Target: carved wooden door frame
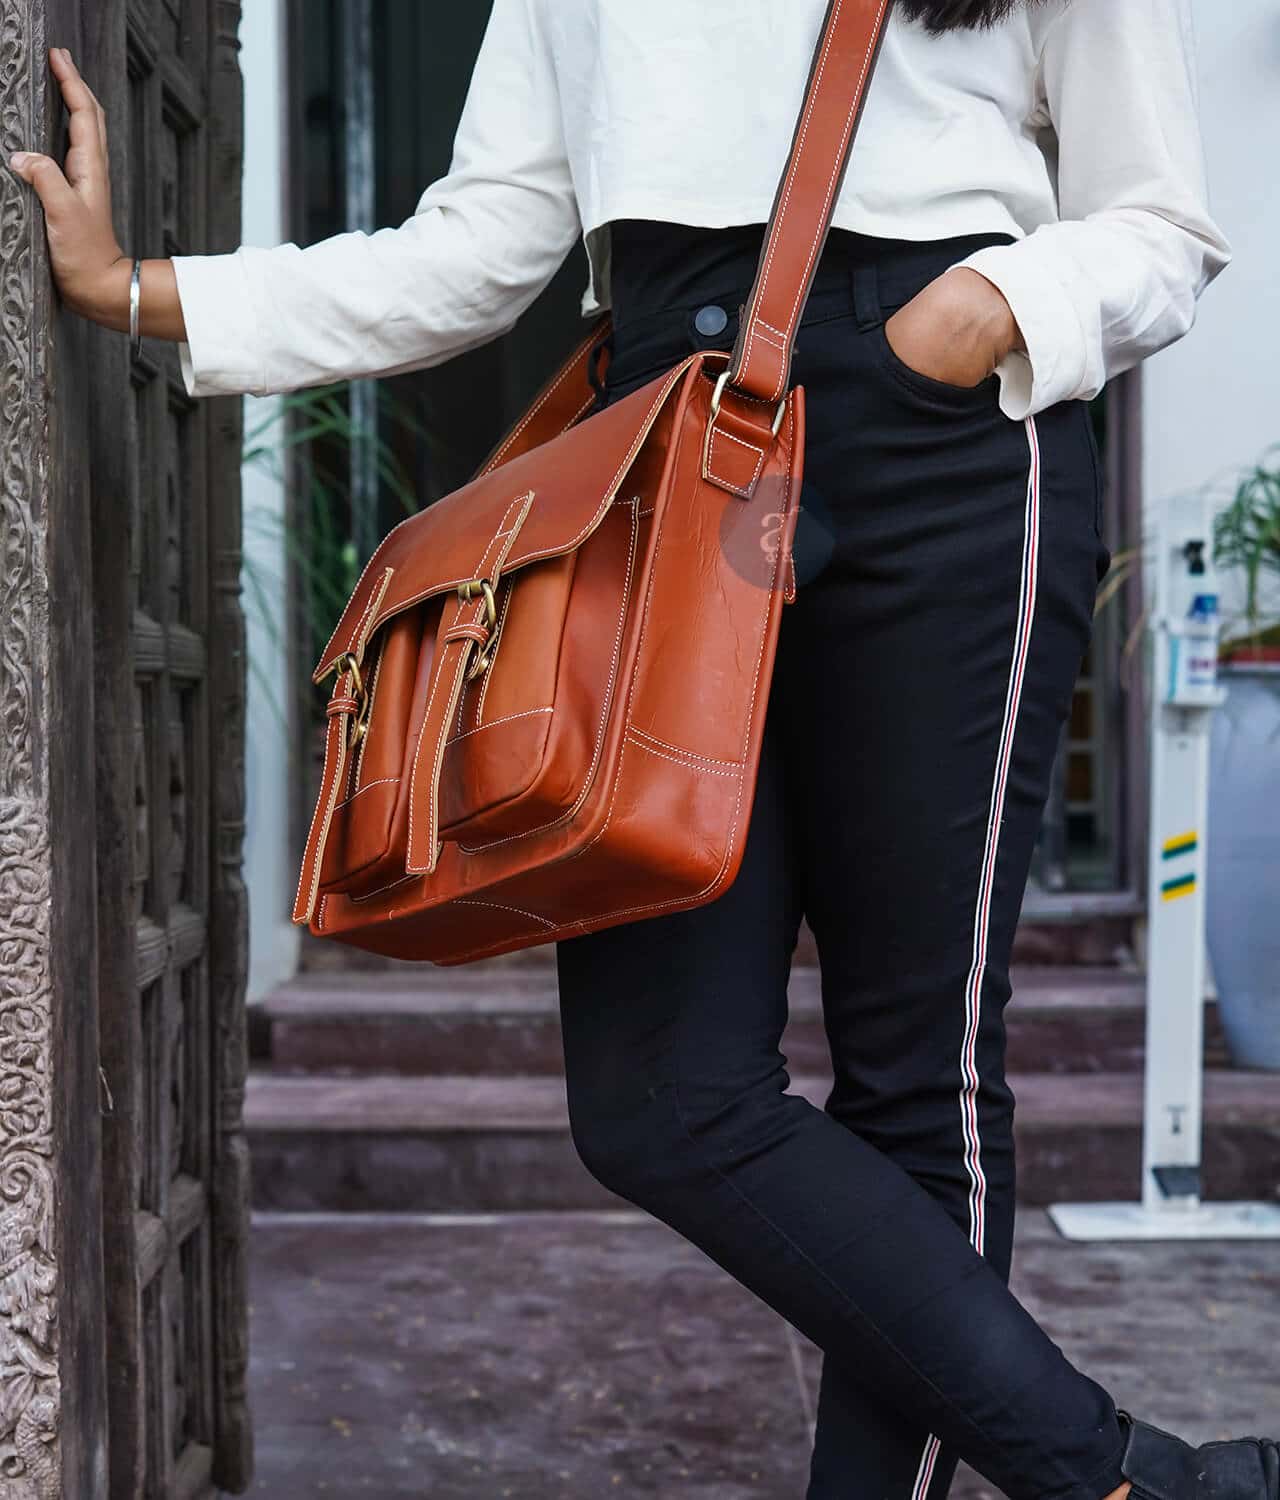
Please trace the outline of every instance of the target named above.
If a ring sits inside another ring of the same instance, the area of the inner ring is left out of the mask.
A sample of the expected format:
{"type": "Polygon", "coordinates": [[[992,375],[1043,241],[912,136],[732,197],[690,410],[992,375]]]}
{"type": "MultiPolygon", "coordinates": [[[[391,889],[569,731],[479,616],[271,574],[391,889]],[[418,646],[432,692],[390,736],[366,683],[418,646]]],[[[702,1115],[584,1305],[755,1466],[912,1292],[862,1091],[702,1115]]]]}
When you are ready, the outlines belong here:
{"type": "MultiPolygon", "coordinates": [[[[171,347],[147,346],[135,367],[121,336],[90,328],[61,308],[50,284],[42,214],[31,190],[0,166],[0,1500],[198,1500],[247,1487],[253,1462],[246,1406],[248,1156],[243,1132],[245,896],[239,868],[243,821],[244,642],[239,595],[241,402],[187,402],[171,347]],[[182,888],[136,902],[139,883],[169,877],[169,865],[141,868],[134,696],[140,680],[156,684],[144,729],[150,775],[163,790],[181,760],[189,780],[162,801],[176,838],[191,824],[182,888]],[[137,610],[137,513],[154,541],[156,497],[201,534],[173,573],[174,610],[137,610]],[[171,1158],[153,1139],[185,1084],[149,1048],[157,1035],[175,1041],[190,1094],[164,1193],[148,1195],[147,1181],[171,1158]],[[140,426],[147,442],[180,445],[192,485],[151,485],[152,512],[139,508],[140,426]],[[175,1374],[174,1344],[188,1357],[181,1429],[159,1384],[175,1374]],[[144,1025],[139,987],[149,976],[165,989],[150,1001],[160,1027],[144,1025]],[[173,1302],[147,1323],[142,1303],[160,1285],[173,1302]],[[173,760],[169,719],[186,715],[173,760]]],[[[31,147],[66,156],[65,111],[46,62],[49,43],[71,46],[109,115],[117,230],[125,247],[143,255],[231,249],[239,242],[242,124],[236,0],[0,0],[0,153],[31,147]],[[130,128],[130,110],[150,87],[148,111],[130,128]]]]}

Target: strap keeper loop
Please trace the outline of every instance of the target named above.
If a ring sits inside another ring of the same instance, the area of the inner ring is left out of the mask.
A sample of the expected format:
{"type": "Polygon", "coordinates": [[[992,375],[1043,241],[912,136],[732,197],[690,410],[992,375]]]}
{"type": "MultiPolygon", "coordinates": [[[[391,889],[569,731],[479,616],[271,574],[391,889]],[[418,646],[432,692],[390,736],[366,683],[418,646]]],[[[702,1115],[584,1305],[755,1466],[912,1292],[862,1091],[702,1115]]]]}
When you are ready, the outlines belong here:
{"type": "MultiPolygon", "coordinates": [[[[724,370],[716,381],[711,402],[711,423],[715,423],[719,416],[724,391],[728,388],[732,371],[730,366],[724,370]]],[[[772,423],[772,436],[776,439],[786,415],[787,401],[785,396],[778,403],[772,423]]],[[[735,390],[735,394],[748,401],[754,401],[758,399],[735,390]]]]}

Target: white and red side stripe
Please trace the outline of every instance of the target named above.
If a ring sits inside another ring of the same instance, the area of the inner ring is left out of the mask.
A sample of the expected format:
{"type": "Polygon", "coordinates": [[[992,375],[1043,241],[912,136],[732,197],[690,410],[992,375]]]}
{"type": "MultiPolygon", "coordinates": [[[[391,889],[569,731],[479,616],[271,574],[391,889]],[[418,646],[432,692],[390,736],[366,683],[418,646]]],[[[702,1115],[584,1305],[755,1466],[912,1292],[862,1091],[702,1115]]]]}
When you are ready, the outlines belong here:
{"type": "MultiPolygon", "coordinates": [[[[981,1140],[977,1104],[979,1082],[976,1049],[980,1025],[982,988],[986,969],[991,906],[1008,779],[1035,615],[1038,579],[1041,507],[1041,461],[1037,427],[1032,416],[1024,421],[1029,451],[1029,466],[1025,505],[1023,547],[1016,631],[992,790],[974,919],[972,958],[965,989],[966,1022],[961,1053],[960,1109],[966,1168],[970,1181],[969,1206],[969,1239],[980,1255],[984,1252],[987,1184],[981,1158],[981,1140]]],[[[940,1448],[940,1441],[932,1434],[926,1442],[912,1491],[912,1500],[926,1500],[940,1448]]]]}
{"type": "Polygon", "coordinates": [[[922,1500],[928,1493],[940,1447],[940,1441],[931,1434],[926,1443],[912,1492],[912,1500],[922,1500]]]}

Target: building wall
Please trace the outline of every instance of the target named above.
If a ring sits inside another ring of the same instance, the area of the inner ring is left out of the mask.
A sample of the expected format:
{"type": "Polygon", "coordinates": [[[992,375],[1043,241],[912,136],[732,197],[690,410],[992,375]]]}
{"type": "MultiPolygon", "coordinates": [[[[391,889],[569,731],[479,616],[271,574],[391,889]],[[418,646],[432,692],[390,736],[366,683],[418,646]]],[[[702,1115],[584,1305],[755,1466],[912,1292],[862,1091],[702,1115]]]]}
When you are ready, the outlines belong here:
{"type": "MultiPolygon", "coordinates": [[[[286,618],[284,604],[287,553],[284,529],[285,491],[279,476],[253,463],[244,467],[245,589],[249,657],[245,869],[250,901],[250,956],[248,995],[250,1002],[295,972],[300,935],[289,919],[296,873],[290,856],[289,813],[291,803],[287,709],[289,699],[286,618]]],[[[245,85],[245,138],[243,242],[271,247],[286,240],[285,80],[284,0],[255,0],[244,7],[241,28],[241,61],[245,85]]],[[[279,408],[277,398],[246,398],[245,427],[249,436],[279,408]]]]}
{"type": "Polygon", "coordinates": [[[1280,256],[1280,196],[1274,187],[1274,165],[1280,150],[1280,4],[1275,0],[1195,0],[1199,55],[1202,123],[1214,214],[1232,243],[1235,259],[1202,299],[1195,328],[1185,340],[1150,360],[1144,370],[1145,412],[1144,475],[1148,510],[1170,494],[1226,479],[1280,438],[1280,408],[1275,351],[1280,341],[1280,284],[1275,273],[1280,256]]]}

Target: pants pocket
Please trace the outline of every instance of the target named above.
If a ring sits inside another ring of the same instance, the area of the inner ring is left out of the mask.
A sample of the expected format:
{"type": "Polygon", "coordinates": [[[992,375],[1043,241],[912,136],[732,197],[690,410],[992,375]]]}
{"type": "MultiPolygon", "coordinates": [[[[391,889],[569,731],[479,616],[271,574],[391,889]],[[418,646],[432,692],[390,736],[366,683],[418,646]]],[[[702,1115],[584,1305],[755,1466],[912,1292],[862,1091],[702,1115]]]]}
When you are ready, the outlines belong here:
{"type": "Polygon", "coordinates": [[[882,321],[869,331],[869,337],[881,366],[892,379],[909,392],[932,402],[943,403],[961,409],[988,406],[997,400],[999,389],[999,378],[993,374],[974,387],[963,387],[938,380],[907,365],[893,349],[888,339],[885,325],[882,321]]]}

